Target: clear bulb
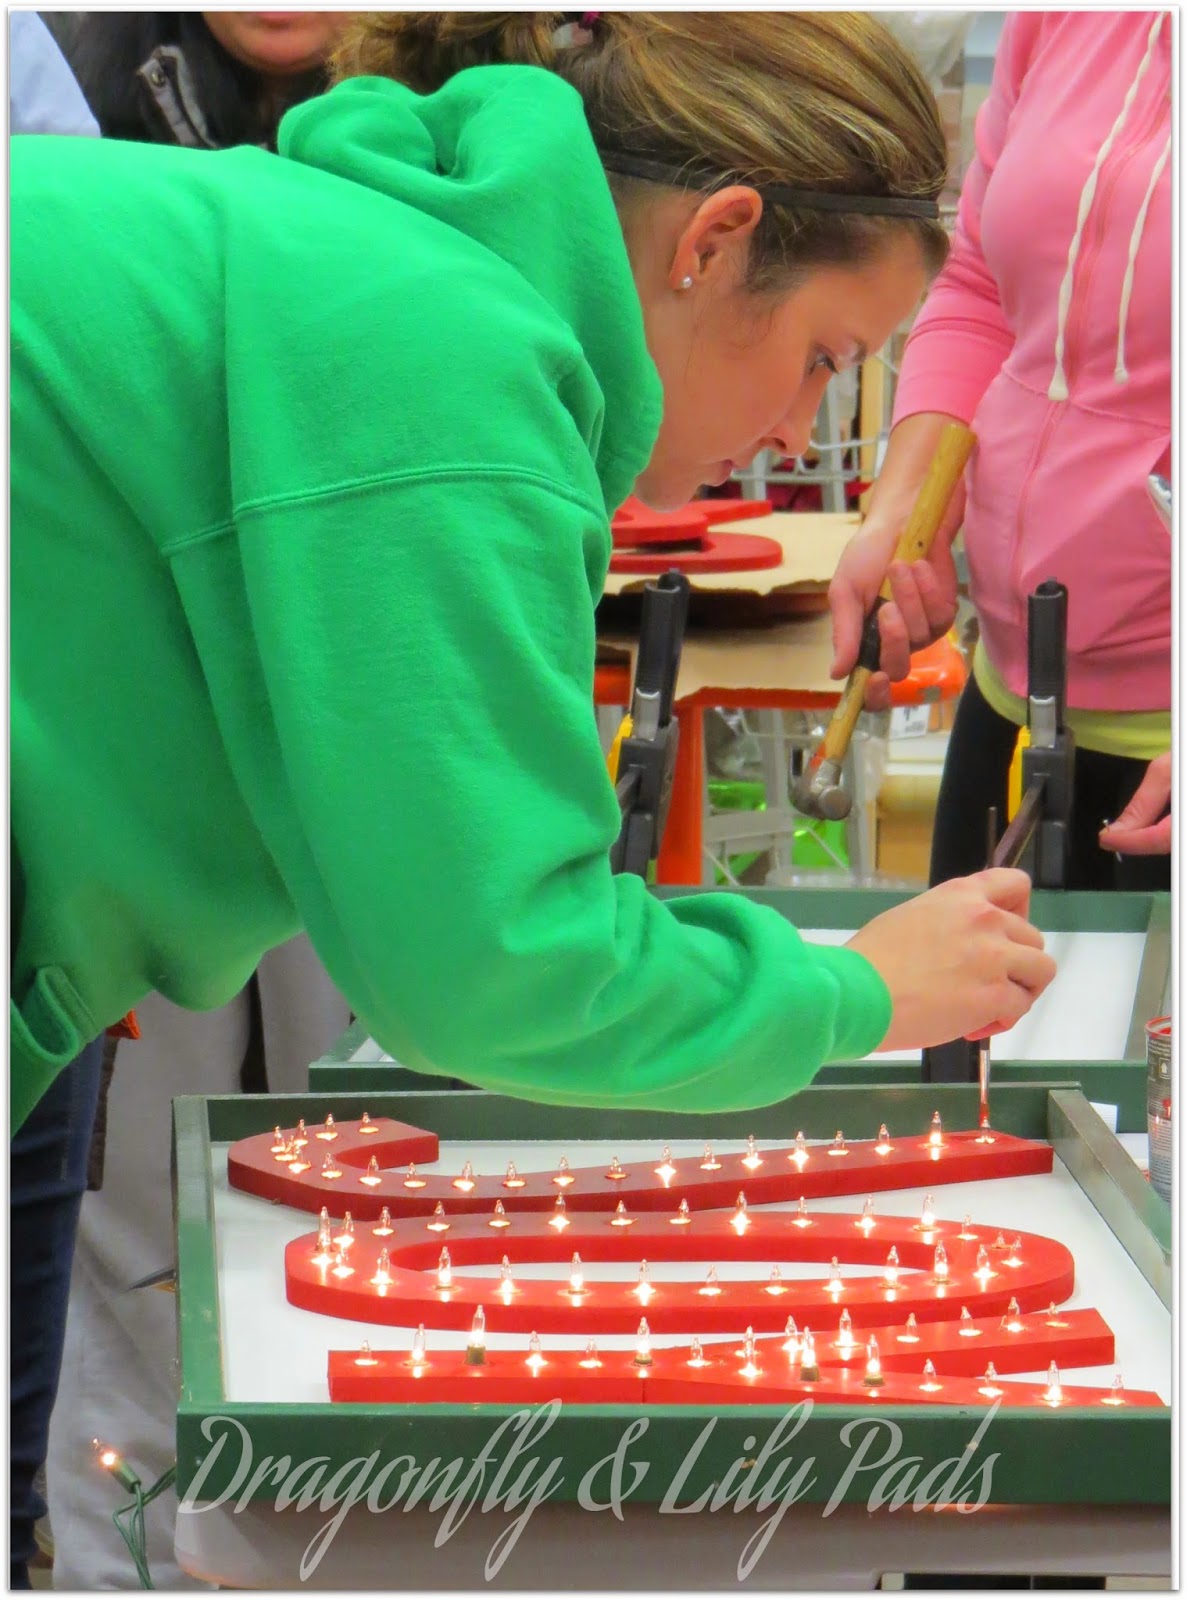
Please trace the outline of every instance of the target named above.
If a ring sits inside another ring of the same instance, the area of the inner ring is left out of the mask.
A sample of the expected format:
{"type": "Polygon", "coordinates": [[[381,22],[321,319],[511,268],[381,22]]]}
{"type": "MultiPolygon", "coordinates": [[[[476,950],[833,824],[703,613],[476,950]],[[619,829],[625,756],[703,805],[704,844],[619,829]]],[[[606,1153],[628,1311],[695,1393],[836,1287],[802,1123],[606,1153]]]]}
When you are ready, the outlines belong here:
{"type": "Polygon", "coordinates": [[[572,1185],[575,1181],[567,1157],[561,1155],[558,1161],[557,1170],[552,1180],[555,1185],[562,1188],[572,1185]]]}
{"type": "Polygon", "coordinates": [[[940,1114],[937,1109],[932,1116],[928,1137],[928,1143],[930,1147],[935,1148],[942,1146],[943,1142],[942,1124],[940,1114]]]}
{"type": "Polygon", "coordinates": [[[450,1224],[446,1217],[443,1201],[437,1201],[432,1216],[426,1226],[429,1231],[442,1232],[449,1230],[450,1224]]]}
{"type": "Polygon", "coordinates": [[[739,1192],[737,1199],[734,1212],[730,1220],[731,1225],[739,1234],[745,1231],[749,1224],[748,1208],[744,1193],[739,1192]]]}
{"type": "Polygon", "coordinates": [[[884,1271],[884,1281],[892,1286],[897,1284],[899,1277],[899,1259],[897,1248],[892,1246],[889,1251],[884,1271]]]}
{"type": "Polygon", "coordinates": [[[704,1151],[703,1157],[700,1164],[701,1170],[710,1171],[720,1170],[721,1166],[721,1162],[715,1157],[711,1144],[706,1144],[704,1151]]]}
{"type": "Polygon", "coordinates": [[[626,1170],[622,1166],[617,1156],[614,1156],[605,1176],[612,1181],[623,1181],[627,1176],[626,1170]]]}
{"type": "Polygon", "coordinates": [[[652,1359],[650,1340],[650,1330],[646,1318],[641,1318],[636,1335],[635,1365],[651,1365],[652,1359]]]}
{"type": "Polygon", "coordinates": [[[682,1226],[691,1223],[691,1214],[688,1202],[686,1198],[682,1198],[677,1209],[676,1215],[668,1220],[674,1225],[682,1226]]]}
{"type": "Polygon", "coordinates": [[[373,1285],[386,1287],[392,1282],[390,1256],[387,1247],[381,1249],[378,1256],[375,1274],[370,1280],[373,1285]]]}
{"type": "Polygon", "coordinates": [[[509,1161],[503,1181],[503,1187],[510,1189],[519,1189],[525,1186],[526,1180],[519,1175],[514,1161],[509,1161]]]}
{"type": "Polygon", "coordinates": [[[850,1313],[847,1309],[842,1312],[839,1322],[839,1330],[837,1344],[838,1348],[846,1352],[850,1350],[854,1344],[852,1319],[850,1313]]]}
{"type": "Polygon", "coordinates": [[[634,1220],[628,1213],[625,1201],[620,1200],[615,1208],[615,1212],[609,1225],[620,1227],[626,1227],[632,1225],[634,1220]]]}
{"type": "Polygon", "coordinates": [[[328,1141],[335,1139],[337,1135],[333,1114],[329,1113],[326,1116],[323,1127],[316,1136],[320,1139],[328,1141]]]}
{"type": "Polygon", "coordinates": [[[437,1274],[437,1286],[443,1289],[452,1286],[452,1274],[450,1253],[447,1247],[443,1247],[440,1253],[437,1274]]]}
{"type": "Polygon", "coordinates": [[[710,1296],[720,1295],[721,1291],[718,1279],[718,1273],[716,1268],[711,1266],[706,1275],[705,1281],[698,1292],[703,1295],[710,1296]]]}
{"type": "Polygon", "coordinates": [[[942,1386],[937,1380],[936,1368],[933,1361],[928,1359],[924,1365],[920,1389],[924,1392],[937,1392],[942,1386]]]}
{"type": "Polygon", "coordinates": [[[933,1270],[935,1278],[941,1282],[946,1281],[949,1275],[949,1270],[946,1250],[942,1243],[936,1245],[935,1249],[933,1270]]]}
{"type": "Polygon", "coordinates": [[[660,1165],[655,1169],[655,1173],[660,1179],[664,1187],[668,1187],[672,1179],[676,1175],[677,1169],[672,1161],[670,1147],[664,1145],[660,1165]]]}
{"type": "Polygon", "coordinates": [[[896,1336],[897,1342],[908,1343],[915,1343],[919,1342],[918,1324],[914,1313],[909,1313],[903,1333],[896,1336]]]}
{"type": "Polygon", "coordinates": [[[930,1193],[925,1196],[923,1208],[918,1226],[921,1231],[931,1231],[935,1228],[934,1196],[930,1193]]]}
{"type": "Polygon", "coordinates": [[[331,1152],[327,1152],[324,1158],[320,1176],[325,1180],[341,1179],[342,1171],[331,1152]]]}
{"type": "Polygon", "coordinates": [[[691,1341],[687,1365],[694,1368],[699,1368],[707,1365],[699,1338],[694,1337],[691,1341]]]}
{"type": "Polygon", "coordinates": [[[377,1157],[372,1156],[368,1164],[367,1170],[360,1178],[360,1182],[367,1186],[372,1187],[378,1186],[382,1180],[382,1174],[377,1157]]]}
{"type": "Polygon", "coordinates": [[[382,1208],[378,1224],[371,1231],[377,1236],[390,1236],[394,1231],[389,1207],[386,1206],[382,1208]]]}
{"type": "Polygon", "coordinates": [[[405,1187],[411,1189],[419,1189],[426,1186],[427,1180],[418,1175],[415,1163],[410,1162],[403,1182],[405,1187]]]}
{"type": "Polygon", "coordinates": [[[803,1132],[799,1131],[796,1135],[790,1159],[796,1164],[801,1171],[809,1158],[809,1152],[803,1132]]]}
{"type": "Polygon", "coordinates": [[[828,1150],[829,1156],[842,1156],[847,1155],[847,1148],[842,1130],[838,1129],[834,1139],[828,1150]]]}
{"type": "Polygon", "coordinates": [[[504,1203],[501,1199],[497,1199],[494,1206],[492,1215],[488,1220],[488,1226],[498,1229],[509,1227],[511,1223],[506,1214],[504,1203]]]}
{"type": "Polygon", "coordinates": [[[584,1354],[579,1364],[582,1368],[595,1369],[602,1367],[602,1362],[598,1353],[598,1348],[595,1340],[591,1338],[587,1342],[584,1354]]]}
{"type": "Polygon", "coordinates": [[[358,1128],[359,1135],[371,1135],[378,1132],[378,1126],[369,1116],[368,1111],[363,1111],[358,1128]]]}
{"type": "Polygon", "coordinates": [[[416,1367],[424,1365],[426,1361],[426,1333],[424,1324],[420,1324],[414,1332],[411,1344],[410,1357],[410,1364],[416,1367]]]}
{"type": "Polygon", "coordinates": [[[785,1292],[781,1271],[778,1265],[773,1265],[766,1287],[768,1293],[777,1296],[785,1292]]]}
{"type": "Polygon", "coordinates": [[[470,1336],[470,1345],[479,1347],[485,1344],[486,1326],[486,1319],[483,1306],[479,1305],[476,1310],[472,1322],[470,1336]]]}
{"type": "Polygon", "coordinates": [[[878,1131],[877,1141],[875,1147],[876,1154],[885,1155],[893,1148],[891,1144],[887,1126],[885,1124],[881,1124],[878,1131]]]}
{"type": "Polygon", "coordinates": [[[463,1192],[470,1192],[475,1186],[475,1177],[472,1163],[468,1159],[464,1163],[460,1175],[453,1180],[453,1187],[463,1192]]]}
{"type": "Polygon", "coordinates": [[[558,1194],[555,1201],[552,1216],[549,1220],[549,1226],[558,1232],[562,1232],[571,1224],[566,1212],[566,1206],[563,1194],[558,1194]]]}

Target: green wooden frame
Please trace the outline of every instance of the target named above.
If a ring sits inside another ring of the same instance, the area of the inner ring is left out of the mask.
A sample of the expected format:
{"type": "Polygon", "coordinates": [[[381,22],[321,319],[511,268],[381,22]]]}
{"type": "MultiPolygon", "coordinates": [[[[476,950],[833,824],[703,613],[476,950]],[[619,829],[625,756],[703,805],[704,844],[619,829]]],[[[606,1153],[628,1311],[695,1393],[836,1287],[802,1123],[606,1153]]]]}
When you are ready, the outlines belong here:
{"type": "MultiPolygon", "coordinates": [[[[178,1491],[183,1497],[211,1448],[207,1419],[232,1418],[249,1431],[254,1460],[328,1456],[331,1470],[377,1451],[379,1466],[404,1452],[424,1461],[474,1456],[514,1407],[428,1405],[415,1409],[228,1402],[223,1387],[211,1145],[326,1114],[326,1095],[180,1098],[173,1109],[181,1387],[177,1423],[178,1491]]],[[[1117,1411],[1099,1408],[1038,1413],[1000,1412],[992,1422],[995,1503],[1169,1505],[1171,1489],[1171,1415],[1169,1409],[1117,1411]]],[[[995,1126],[1027,1137],[1049,1137],[1091,1202],[1170,1309],[1170,1208],[1147,1186],[1075,1086],[1044,1083],[1003,1084],[994,1099],[995,1126]]],[[[335,1094],[331,1109],[344,1120],[367,1110],[431,1128],[445,1139],[466,1139],[480,1126],[484,1139],[585,1139],[673,1137],[672,1114],[546,1107],[463,1090],[380,1095],[335,1094]]],[[[812,1136],[830,1136],[837,1126],[922,1124],[938,1107],[947,1126],[970,1126],[977,1110],[973,1085],[898,1085],[877,1087],[815,1086],[763,1112],[764,1136],[790,1139],[801,1126],[812,1136]]],[[[652,1408],[646,1440],[631,1457],[652,1464],[632,1497],[643,1503],[661,1499],[710,1416],[716,1418],[711,1449],[702,1450],[681,1486],[685,1505],[713,1483],[725,1464],[753,1453],[753,1437],[767,1437],[784,1412],[776,1407],[652,1408]]],[[[565,1474],[557,1498],[572,1500],[583,1473],[614,1450],[634,1412],[618,1407],[565,1406],[548,1433],[549,1454],[562,1456],[565,1474]]],[[[961,1455],[975,1430],[976,1415],[965,1407],[900,1407],[892,1415],[902,1434],[901,1454],[921,1457],[924,1470],[961,1455]]],[[[814,1455],[818,1471],[805,1499],[826,1499],[843,1477],[850,1453],[843,1442],[844,1424],[872,1415],[869,1408],[818,1406],[795,1437],[796,1460],[814,1455]]],[[[226,1451],[202,1482],[203,1501],[225,1492],[234,1461],[226,1451]]],[[[740,1139],[752,1130],[752,1112],[714,1116],[715,1136],[740,1139]]],[[[869,1482],[852,1482],[843,1499],[864,1502],[869,1482]]]]}
{"type": "MultiPolygon", "coordinates": [[[[1112,1061],[993,1061],[995,1084],[1035,1081],[1077,1082],[1088,1100],[1117,1105],[1120,1133],[1146,1132],[1145,1023],[1169,1011],[1173,956],[1169,895],[1138,893],[1102,894],[1035,892],[1031,911],[1036,924],[1048,932],[1143,932],[1146,937],[1123,1059],[1112,1061]]],[[[813,888],[798,890],[729,890],[771,907],[799,926],[819,928],[857,927],[910,897],[901,891],[813,888]]],[[[355,1023],[325,1057],[311,1064],[309,1081],[312,1092],[366,1094],[440,1088],[440,1080],[391,1063],[353,1063],[349,1058],[367,1041],[367,1029],[355,1023]]],[[[883,1086],[921,1082],[921,1072],[910,1061],[837,1063],[823,1068],[814,1079],[817,1085],[883,1086]]],[[[670,888],[654,891],[662,898],[677,898],[697,890],[670,888]]]]}

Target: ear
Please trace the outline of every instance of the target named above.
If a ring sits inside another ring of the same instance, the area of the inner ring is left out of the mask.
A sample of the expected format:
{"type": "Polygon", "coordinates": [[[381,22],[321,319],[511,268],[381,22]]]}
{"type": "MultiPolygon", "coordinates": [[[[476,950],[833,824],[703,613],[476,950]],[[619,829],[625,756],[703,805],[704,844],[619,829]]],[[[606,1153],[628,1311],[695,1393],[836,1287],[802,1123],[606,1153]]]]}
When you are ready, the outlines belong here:
{"type": "Polygon", "coordinates": [[[689,278],[693,287],[723,282],[732,270],[739,275],[752,237],[763,213],[763,200],[756,190],[748,186],[736,185],[715,192],[704,200],[686,221],[677,241],[669,275],[671,288],[683,287],[689,278]]]}

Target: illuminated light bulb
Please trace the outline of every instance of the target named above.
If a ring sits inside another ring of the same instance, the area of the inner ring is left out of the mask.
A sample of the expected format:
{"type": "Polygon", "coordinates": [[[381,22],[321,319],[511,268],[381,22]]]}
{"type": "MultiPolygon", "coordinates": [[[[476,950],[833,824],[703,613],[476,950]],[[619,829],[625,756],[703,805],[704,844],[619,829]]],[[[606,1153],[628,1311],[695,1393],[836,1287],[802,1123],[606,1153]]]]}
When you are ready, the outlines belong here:
{"type": "Polygon", "coordinates": [[[801,1340],[800,1361],[800,1380],[806,1382],[812,1382],[819,1381],[820,1371],[817,1360],[814,1340],[810,1330],[806,1327],[801,1340]]]}
{"type": "Polygon", "coordinates": [[[752,1328],[748,1328],[743,1342],[743,1365],[740,1370],[740,1375],[751,1380],[761,1375],[761,1369],[757,1366],[755,1340],[752,1328]]]}
{"type": "Polygon", "coordinates": [[[841,1279],[838,1259],[834,1256],[830,1263],[830,1275],[826,1286],[829,1293],[836,1295],[842,1293],[844,1288],[843,1280],[841,1279]]]}
{"type": "Polygon", "coordinates": [[[892,1246],[888,1254],[884,1272],[884,1281],[892,1287],[898,1284],[899,1276],[899,1259],[897,1248],[892,1246]]]}
{"type": "Polygon", "coordinates": [[[935,1250],[933,1271],[936,1279],[941,1282],[945,1282],[949,1275],[949,1269],[947,1255],[943,1244],[937,1244],[935,1250]]]}
{"type": "Polygon", "coordinates": [[[299,1120],[291,1141],[292,1145],[297,1148],[304,1146],[308,1143],[308,1136],[305,1122],[303,1118],[299,1120]]]}
{"type": "Polygon", "coordinates": [[[989,1361],[982,1382],[978,1389],[978,1393],[989,1399],[999,1398],[1005,1391],[996,1383],[998,1377],[994,1364],[989,1361]]]}
{"type": "Polygon", "coordinates": [[[878,1155],[883,1156],[889,1153],[893,1149],[886,1124],[882,1124],[879,1128],[875,1151],[878,1155]]]}
{"type": "Polygon", "coordinates": [[[752,1133],[747,1138],[747,1146],[746,1153],[741,1163],[753,1172],[762,1164],[763,1159],[757,1152],[755,1137],[752,1133]]]}
{"type": "Polygon", "coordinates": [[[1051,1302],[1049,1306],[1045,1324],[1050,1327],[1061,1328],[1067,1327],[1068,1323],[1058,1317],[1057,1310],[1055,1302],[1051,1302]]]}
{"type": "Polygon", "coordinates": [[[348,1210],[344,1215],[339,1232],[335,1235],[334,1242],[340,1249],[347,1250],[353,1245],[355,1238],[355,1232],[352,1214],[348,1210]]]}
{"type": "Polygon", "coordinates": [[[475,1186],[474,1168],[468,1159],[463,1165],[460,1175],[452,1181],[452,1186],[461,1191],[469,1193],[475,1186]]]}
{"type": "Polygon", "coordinates": [[[799,1131],[796,1135],[792,1151],[789,1158],[801,1172],[809,1157],[809,1152],[803,1132],[799,1131]]]}
{"type": "Polygon", "coordinates": [[[779,1296],[786,1292],[786,1287],[783,1282],[781,1271],[778,1265],[773,1265],[768,1282],[765,1286],[765,1291],[773,1296],[779,1296]]]}
{"type": "Polygon", "coordinates": [[[665,1188],[669,1187],[672,1179],[677,1174],[677,1169],[671,1159],[670,1147],[664,1146],[661,1159],[661,1164],[654,1170],[665,1188]]]}
{"type": "Polygon", "coordinates": [[[1125,1404],[1124,1387],[1121,1373],[1117,1372],[1110,1386],[1110,1394],[1102,1399],[1102,1404],[1113,1406],[1119,1406],[1125,1404]]]}
{"type": "Polygon", "coordinates": [[[427,1180],[418,1176],[415,1163],[410,1162],[402,1185],[406,1188],[412,1190],[420,1189],[426,1186],[427,1180]]]}
{"type": "Polygon", "coordinates": [[[371,1354],[371,1347],[368,1341],[363,1340],[360,1345],[359,1354],[355,1357],[354,1364],[361,1367],[369,1367],[378,1365],[378,1360],[371,1354]]]}
{"type": "Polygon", "coordinates": [[[511,1298],[515,1291],[510,1262],[508,1257],[504,1254],[500,1267],[500,1275],[499,1292],[505,1304],[509,1304],[511,1298]]]}
{"type": "Polygon", "coordinates": [[[335,1253],[334,1264],[332,1268],[333,1275],[341,1279],[353,1275],[354,1270],[348,1263],[344,1252],[339,1248],[335,1253]]]}
{"type": "Polygon", "coordinates": [[[375,1236],[383,1237],[390,1236],[394,1233],[390,1210],[387,1206],[382,1209],[378,1224],[371,1230],[375,1236]]]}
{"type": "Polygon", "coordinates": [[[635,1219],[629,1215],[624,1201],[620,1200],[617,1205],[613,1215],[610,1219],[610,1225],[618,1227],[628,1227],[632,1225],[635,1219]]]}
{"type": "Polygon", "coordinates": [[[375,1274],[369,1280],[374,1287],[388,1287],[392,1282],[390,1255],[388,1250],[385,1246],[379,1252],[375,1274]]]}
{"type": "Polygon", "coordinates": [[[700,1163],[700,1169],[706,1171],[715,1171],[720,1170],[722,1163],[715,1157],[711,1144],[706,1144],[704,1151],[703,1157],[700,1163]]]}
{"type": "Polygon", "coordinates": [[[1011,1333],[1023,1332],[1023,1324],[1020,1318],[1020,1310],[1017,1298],[1012,1297],[1008,1305],[1006,1314],[1003,1316],[1001,1325],[1004,1330],[1011,1333]]]}
{"type": "Polygon", "coordinates": [[[794,1316],[789,1316],[784,1331],[785,1336],[781,1347],[792,1362],[800,1357],[800,1339],[794,1316]]]}
{"type": "Polygon", "coordinates": [[[598,1348],[595,1340],[591,1338],[587,1343],[584,1354],[578,1363],[580,1367],[591,1370],[601,1368],[602,1362],[598,1353],[598,1348]]]}
{"type": "Polygon", "coordinates": [[[882,1369],[879,1349],[876,1338],[871,1336],[866,1346],[867,1356],[866,1368],[863,1377],[863,1384],[868,1387],[874,1387],[881,1386],[885,1381],[882,1369]]]}
{"type": "Polygon", "coordinates": [[[960,1336],[969,1337],[980,1336],[982,1330],[971,1325],[973,1320],[970,1312],[967,1307],[962,1307],[960,1314],[960,1325],[958,1331],[960,1336]]]}
{"type": "Polygon", "coordinates": [[[1021,1249],[1022,1243],[1020,1236],[1015,1237],[1010,1247],[1009,1254],[1005,1257],[1004,1264],[1013,1269],[1022,1265],[1021,1249]]]}
{"type": "Polygon", "coordinates": [[[992,1248],[995,1250],[1007,1251],[1007,1244],[1003,1233],[999,1232],[993,1242],[992,1248]]]}
{"type": "Polygon", "coordinates": [[[924,1380],[919,1384],[920,1391],[928,1393],[938,1392],[943,1386],[936,1379],[936,1369],[933,1361],[929,1359],[925,1363],[922,1376],[924,1380]]]}
{"type": "Polygon", "coordinates": [[[691,1342],[689,1353],[686,1364],[690,1367],[696,1369],[702,1368],[709,1364],[704,1356],[700,1340],[694,1337],[691,1342]]]}
{"type": "Polygon", "coordinates": [[[580,1255],[575,1252],[571,1259],[568,1289],[564,1291],[572,1296],[579,1297],[584,1296],[586,1289],[583,1268],[580,1255]]]}
{"type": "Polygon", "coordinates": [[[867,1197],[864,1203],[862,1213],[856,1224],[862,1231],[867,1238],[876,1224],[874,1213],[874,1205],[872,1197],[867,1197]]]}
{"type": "Polygon", "coordinates": [[[563,1194],[558,1194],[554,1205],[553,1214],[549,1220],[548,1225],[558,1232],[562,1232],[571,1224],[566,1212],[566,1206],[563,1194]]]}
{"type": "Polygon", "coordinates": [[[570,1186],[576,1181],[571,1171],[568,1159],[563,1154],[558,1161],[557,1170],[552,1179],[553,1184],[560,1188],[565,1188],[570,1186]]]}
{"type": "Polygon", "coordinates": [[[450,1252],[447,1247],[443,1247],[440,1254],[437,1272],[437,1289],[450,1289],[453,1284],[450,1252]]]}
{"type": "Polygon", "coordinates": [[[940,1113],[937,1109],[933,1114],[927,1139],[928,1146],[932,1149],[937,1149],[942,1147],[944,1143],[940,1113]]]}
{"type": "Polygon", "coordinates": [[[1047,1388],[1042,1397],[1044,1402],[1053,1407],[1062,1404],[1063,1398],[1060,1376],[1056,1363],[1052,1361],[1049,1366],[1047,1376],[1047,1388]]]}
{"type": "Polygon", "coordinates": [[[270,1149],[273,1156],[288,1156],[290,1146],[287,1138],[278,1124],[274,1129],[274,1141],[270,1149]]]}
{"type": "Polygon", "coordinates": [[[446,1217],[443,1201],[438,1201],[431,1217],[426,1225],[428,1231],[439,1232],[448,1231],[451,1225],[446,1217]]]}
{"type": "Polygon", "coordinates": [[[842,1157],[847,1155],[848,1151],[842,1130],[838,1129],[833,1142],[829,1147],[827,1154],[832,1157],[842,1157]]]}
{"type": "Polygon", "coordinates": [[[847,1309],[842,1312],[839,1322],[839,1329],[836,1347],[846,1359],[851,1354],[854,1347],[852,1317],[847,1309]]]}
{"type": "Polygon", "coordinates": [[[511,1160],[507,1167],[502,1186],[508,1189],[519,1189],[525,1187],[527,1180],[521,1177],[518,1173],[515,1163],[511,1160]]]}
{"type": "Polygon", "coordinates": [[[650,1331],[646,1318],[642,1318],[639,1324],[636,1336],[636,1345],[633,1363],[637,1366],[648,1366],[652,1364],[653,1360],[650,1341],[650,1331]]]}
{"type": "Polygon", "coordinates": [[[363,1111],[358,1128],[358,1133],[365,1136],[377,1134],[379,1131],[378,1125],[370,1118],[367,1111],[363,1111]]]}
{"type": "Polygon", "coordinates": [[[936,1224],[934,1209],[934,1196],[930,1193],[926,1195],[919,1223],[915,1225],[917,1231],[928,1232],[934,1231],[936,1224]]]}
{"type": "Polygon", "coordinates": [[[301,1156],[298,1149],[298,1154],[288,1164],[289,1171],[294,1175],[298,1175],[309,1170],[312,1164],[301,1156]]]}
{"type": "Polygon", "coordinates": [[[734,1213],[730,1220],[730,1224],[740,1236],[749,1225],[750,1219],[748,1215],[747,1204],[744,1193],[739,1192],[737,1199],[734,1213]]]}
{"type": "Polygon", "coordinates": [[[484,1309],[480,1304],[476,1309],[472,1322],[466,1353],[466,1364],[471,1365],[480,1365],[485,1363],[485,1347],[486,1321],[484,1309]]]}
{"type": "Polygon", "coordinates": [[[916,1318],[914,1313],[910,1313],[907,1320],[904,1331],[896,1336],[896,1342],[911,1344],[919,1342],[920,1337],[916,1318]]]}
{"type": "Polygon", "coordinates": [[[812,1226],[811,1219],[807,1216],[806,1198],[801,1196],[799,1200],[796,1213],[791,1224],[802,1229],[812,1226]]]}
{"type": "Polygon", "coordinates": [[[414,1370],[414,1374],[419,1375],[419,1371],[427,1364],[426,1345],[426,1334],[424,1324],[419,1324],[413,1335],[408,1363],[414,1370]]]}
{"type": "Polygon", "coordinates": [[[321,1171],[322,1180],[335,1180],[342,1177],[342,1171],[331,1152],[326,1152],[321,1171]]]}
{"type": "Polygon", "coordinates": [[[536,1332],[532,1332],[529,1338],[528,1347],[529,1352],[525,1362],[534,1377],[538,1375],[541,1368],[548,1363],[543,1355],[540,1338],[536,1332]]]}
{"type": "Polygon", "coordinates": [[[688,1202],[686,1198],[680,1200],[677,1213],[668,1220],[673,1225],[682,1226],[690,1224],[692,1219],[688,1202]]]}
{"type": "Polygon", "coordinates": [[[373,1187],[378,1186],[382,1181],[382,1175],[377,1157],[371,1156],[366,1173],[361,1175],[359,1181],[366,1186],[373,1187]]]}
{"type": "Polygon", "coordinates": [[[639,1300],[646,1305],[656,1292],[650,1280],[648,1261],[642,1260],[639,1267],[636,1284],[633,1291],[639,1300]]]}
{"type": "Polygon", "coordinates": [[[328,1112],[323,1127],[316,1135],[317,1140],[331,1141],[337,1138],[338,1134],[335,1124],[333,1115],[328,1112]]]}
{"type": "Polygon", "coordinates": [[[322,1208],[319,1224],[316,1249],[311,1259],[314,1265],[324,1268],[329,1267],[334,1259],[334,1250],[331,1227],[326,1209],[322,1208]]]}
{"type": "Polygon", "coordinates": [[[711,1266],[706,1275],[704,1284],[699,1288],[698,1293],[705,1296],[718,1296],[722,1291],[719,1283],[717,1269],[711,1266]]]}
{"type": "Polygon", "coordinates": [[[511,1226],[511,1219],[507,1217],[503,1203],[501,1199],[495,1201],[492,1215],[488,1220],[488,1226],[498,1229],[502,1229],[511,1226]]]}
{"type": "Polygon", "coordinates": [[[962,1240],[966,1241],[970,1241],[978,1237],[973,1230],[973,1220],[970,1214],[965,1214],[962,1220],[961,1229],[957,1237],[962,1240]]]}
{"type": "Polygon", "coordinates": [[[982,1290],[986,1287],[989,1279],[996,1275],[991,1267],[989,1253],[982,1245],[977,1252],[975,1271],[973,1275],[979,1280],[982,1290]]]}
{"type": "Polygon", "coordinates": [[[621,1181],[626,1179],[628,1175],[626,1169],[623,1168],[616,1155],[612,1160],[610,1166],[605,1175],[609,1181],[621,1181]]]}

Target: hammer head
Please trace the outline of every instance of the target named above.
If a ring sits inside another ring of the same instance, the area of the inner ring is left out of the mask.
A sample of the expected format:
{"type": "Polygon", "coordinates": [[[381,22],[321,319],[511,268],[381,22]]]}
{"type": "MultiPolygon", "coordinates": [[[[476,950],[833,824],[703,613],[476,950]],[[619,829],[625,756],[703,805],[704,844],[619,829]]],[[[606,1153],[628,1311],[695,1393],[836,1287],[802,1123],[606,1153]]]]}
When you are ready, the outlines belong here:
{"type": "Polygon", "coordinates": [[[851,809],[852,796],[842,785],[840,763],[825,759],[810,766],[795,783],[792,795],[793,804],[804,816],[829,821],[839,821],[847,817],[851,809]]]}

